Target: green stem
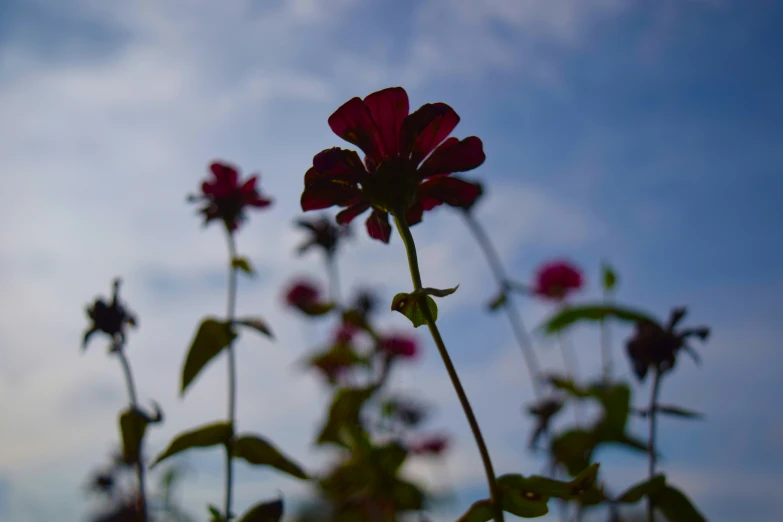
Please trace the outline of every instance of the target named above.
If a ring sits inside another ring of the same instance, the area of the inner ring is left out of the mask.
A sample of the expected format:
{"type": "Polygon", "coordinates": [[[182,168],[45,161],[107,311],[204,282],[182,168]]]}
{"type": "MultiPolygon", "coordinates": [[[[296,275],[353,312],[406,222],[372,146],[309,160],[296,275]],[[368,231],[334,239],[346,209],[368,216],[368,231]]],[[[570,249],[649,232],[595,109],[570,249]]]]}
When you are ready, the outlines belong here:
{"type": "MultiPolygon", "coordinates": [[[[115,347],[118,356],[124,373],[128,391],[130,408],[133,410],[137,410],[137,399],[135,387],[129,362],[124,352],[124,346],[120,345],[115,347]]],[[[139,490],[142,506],[142,521],[146,522],[148,518],[147,513],[147,507],[145,487],[145,472],[141,452],[141,446],[137,451],[137,459],[135,465],[139,490]]]]}
{"type": "Polygon", "coordinates": [[[327,252],[326,257],[327,272],[329,283],[329,290],[330,298],[335,305],[339,307],[340,299],[339,274],[337,265],[333,254],[327,252]]]}
{"type": "MultiPolygon", "coordinates": [[[[608,383],[611,377],[612,366],[610,340],[610,335],[609,324],[606,319],[602,319],[600,325],[600,336],[602,359],[602,375],[604,383],[608,383]]],[[[608,306],[611,304],[610,299],[609,292],[605,291],[604,294],[604,303],[608,306]]]]}
{"type": "MultiPolygon", "coordinates": [[[[232,342],[226,347],[228,359],[228,419],[231,429],[231,436],[226,446],[226,453],[225,472],[226,476],[225,503],[225,516],[227,521],[233,520],[231,510],[232,502],[233,470],[232,448],[236,411],[236,376],[235,359],[232,342]]],[[[233,261],[236,256],[236,246],[232,232],[227,230],[229,257],[227,320],[229,324],[233,324],[235,314],[237,283],[237,270],[234,266],[233,261]]]]}
{"type": "MultiPolygon", "coordinates": [[[[577,384],[578,372],[578,366],[576,357],[572,346],[567,339],[562,333],[558,333],[557,336],[567,378],[571,379],[574,384],[577,384]]],[[[575,420],[577,425],[581,423],[580,416],[581,404],[577,401],[574,405],[574,410],[575,420]]]]}
{"type": "MultiPolygon", "coordinates": [[[[649,455],[648,470],[648,478],[652,479],[655,474],[656,460],[656,448],[655,444],[656,432],[657,406],[660,383],[662,375],[660,371],[656,368],[654,371],[654,378],[651,391],[649,408],[648,411],[650,421],[649,424],[649,430],[648,451],[649,455]]],[[[647,514],[648,522],[653,522],[653,515],[654,507],[652,499],[649,495],[647,498],[647,514]]]]}
{"type": "Polygon", "coordinates": [[[520,313],[509,289],[509,283],[502,262],[487,233],[468,209],[463,212],[468,227],[471,231],[485,256],[498,285],[505,294],[506,298],[504,307],[507,313],[514,335],[523,354],[530,377],[534,393],[537,398],[541,396],[540,381],[540,366],[522,321],[520,313]]]}
{"type": "MultiPolygon", "coordinates": [[[[479,450],[487,478],[491,500],[495,512],[494,516],[495,522],[503,522],[504,518],[494,472],[489,453],[476,418],[434,319],[430,313],[429,308],[426,303],[422,303],[422,309],[433,340],[437,347],[460,402],[479,450]]],[[[415,291],[423,289],[414,240],[406,221],[394,214],[395,223],[406,249],[410,272],[415,291]]],[[[404,216],[404,212],[398,214],[404,216]]]]}

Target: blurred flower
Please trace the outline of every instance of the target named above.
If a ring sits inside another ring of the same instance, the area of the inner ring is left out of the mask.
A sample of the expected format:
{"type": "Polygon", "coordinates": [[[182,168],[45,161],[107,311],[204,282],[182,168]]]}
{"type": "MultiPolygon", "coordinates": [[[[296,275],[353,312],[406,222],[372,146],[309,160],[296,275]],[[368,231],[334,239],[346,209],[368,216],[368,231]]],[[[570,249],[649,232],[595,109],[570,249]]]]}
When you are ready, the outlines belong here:
{"type": "Polygon", "coordinates": [[[358,311],[364,319],[377,307],[377,297],[369,291],[363,290],[358,293],[354,302],[354,309],[358,311]]]}
{"type": "Polygon", "coordinates": [[[286,295],[286,300],[289,305],[299,308],[301,308],[318,301],[320,296],[320,292],[316,286],[306,281],[299,281],[290,288],[286,295]]]}
{"type": "Polygon", "coordinates": [[[296,221],[296,225],[311,232],[310,237],[302,244],[297,249],[297,253],[301,255],[313,246],[321,246],[329,257],[334,254],[341,238],[349,235],[349,228],[346,226],[335,226],[328,217],[323,216],[314,220],[309,220],[301,219],[296,221]]]}
{"type": "Polygon", "coordinates": [[[686,342],[688,338],[697,337],[703,341],[708,338],[710,331],[707,327],[675,329],[679,322],[683,319],[687,312],[686,308],[674,308],[671,313],[669,320],[665,328],[656,323],[648,322],[641,322],[637,323],[634,335],[627,341],[626,350],[633,366],[634,372],[639,380],[643,381],[650,367],[662,374],[674,367],[679,350],[684,349],[690,353],[698,363],[698,357],[696,353],[686,342]]]}
{"type": "Polygon", "coordinates": [[[335,342],[342,344],[347,344],[351,342],[356,334],[361,330],[358,327],[352,324],[344,322],[337,331],[335,335],[335,342]]]}
{"type": "Polygon", "coordinates": [[[103,299],[97,298],[92,305],[85,310],[92,323],[85,333],[83,338],[82,349],[85,349],[90,337],[97,332],[102,332],[108,335],[112,340],[112,350],[119,348],[124,344],[125,338],[125,328],[127,324],[134,327],[138,324],[135,316],[128,312],[119,302],[119,291],[120,279],[115,279],[113,286],[113,297],[111,303],[107,304],[103,299]]]}
{"type": "Polygon", "coordinates": [[[537,272],[533,289],[534,294],[547,298],[560,301],[566,298],[568,294],[581,288],[583,284],[582,276],[578,268],[566,261],[552,261],[541,266],[537,272]]]}
{"type": "Polygon", "coordinates": [[[310,361],[311,366],[317,369],[327,380],[331,384],[337,384],[341,376],[355,364],[356,355],[350,350],[332,350],[314,357],[310,361]]]}
{"type": "Polygon", "coordinates": [[[389,243],[391,232],[388,213],[396,213],[410,225],[421,222],[423,212],[444,203],[459,207],[476,198],[477,189],[474,185],[448,175],[454,172],[469,171],[481,165],[485,159],[481,140],[475,136],[460,140],[448,136],[459,122],[459,117],[451,107],[442,103],[426,104],[410,115],[408,96],[402,87],[392,87],[371,94],[363,100],[356,97],[345,103],[330,116],[329,125],[338,136],[360,148],[365,154],[364,164],[355,151],[335,147],[321,152],[313,158],[313,165],[305,175],[305,188],[301,198],[301,208],[306,211],[327,208],[335,205],[346,208],[337,215],[337,223],[346,224],[372,207],[373,211],[365,223],[370,237],[389,243]]]}
{"type": "Polygon", "coordinates": [[[382,337],[379,342],[379,348],[386,353],[395,356],[400,356],[404,358],[412,358],[416,356],[418,350],[417,345],[414,339],[402,335],[392,334],[392,335],[382,337]]]}
{"type": "Polygon", "coordinates": [[[273,202],[260,194],[256,186],[258,179],[258,175],[252,176],[242,183],[240,181],[238,171],[228,164],[216,162],[209,165],[213,177],[203,182],[201,188],[202,194],[188,197],[191,202],[204,201],[205,205],[199,210],[205,217],[205,225],[215,219],[221,219],[230,231],[235,231],[244,219],[244,207],[265,208],[273,202]]]}
{"type": "Polygon", "coordinates": [[[448,439],[443,436],[431,436],[410,445],[410,451],[415,454],[431,454],[438,455],[447,449],[448,443],[448,439]]]}

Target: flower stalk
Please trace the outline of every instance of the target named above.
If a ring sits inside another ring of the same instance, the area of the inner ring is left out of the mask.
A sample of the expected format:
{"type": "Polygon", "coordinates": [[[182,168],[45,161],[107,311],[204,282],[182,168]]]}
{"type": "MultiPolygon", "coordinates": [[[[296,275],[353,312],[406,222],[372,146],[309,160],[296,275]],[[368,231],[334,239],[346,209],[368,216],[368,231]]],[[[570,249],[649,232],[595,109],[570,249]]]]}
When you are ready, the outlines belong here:
{"type": "MultiPolygon", "coordinates": [[[[233,472],[232,443],[235,431],[236,403],[236,377],[235,358],[232,340],[226,348],[228,360],[228,419],[231,429],[231,436],[226,444],[225,481],[225,512],[226,520],[232,520],[231,508],[232,504],[233,472]]],[[[237,269],[234,265],[233,261],[236,256],[236,246],[233,234],[230,227],[226,227],[229,256],[227,319],[228,324],[233,324],[235,316],[237,279],[237,269]]]]}
{"type": "MultiPolygon", "coordinates": [[[[421,304],[426,322],[460,402],[479,450],[487,478],[492,505],[495,512],[494,517],[496,522],[504,521],[499,493],[495,479],[495,475],[489,453],[478,423],[438,328],[425,302],[421,304]]],[[[394,219],[397,229],[405,245],[414,292],[423,288],[422,284],[415,243],[406,220],[398,217],[406,213],[395,212],[394,219]]]]}

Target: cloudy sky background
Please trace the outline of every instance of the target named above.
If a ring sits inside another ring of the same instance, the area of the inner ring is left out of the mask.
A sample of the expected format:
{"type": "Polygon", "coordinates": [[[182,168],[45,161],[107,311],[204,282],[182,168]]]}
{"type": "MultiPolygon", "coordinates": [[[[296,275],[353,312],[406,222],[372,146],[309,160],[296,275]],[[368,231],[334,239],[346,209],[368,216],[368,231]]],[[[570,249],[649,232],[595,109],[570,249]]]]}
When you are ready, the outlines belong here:
{"type": "MultiPolygon", "coordinates": [[[[780,238],[783,149],[783,70],[779,62],[783,5],[763,0],[573,0],[275,1],[138,0],[134,2],[6,0],[0,9],[0,176],[0,419],[0,522],[81,520],[91,506],[80,488],[117,442],[116,415],[127,399],[120,369],[97,340],[83,356],[78,347],[85,324],[84,306],[121,274],[124,298],[140,316],[141,328],[130,336],[129,353],[143,402],[159,401],[168,421],[148,434],[148,452],[159,452],[177,431],[224,417],[224,360],[208,368],[183,401],[176,394],[181,361],[200,317],[224,312],[226,247],[218,227],[203,229],[184,197],[196,190],[210,160],[222,158],[262,175],[262,188],[277,200],[272,210],[254,215],[239,237],[239,249],[258,267],[259,277],[240,281],[239,312],[265,316],[277,335],[275,343],[246,334],[238,344],[240,428],[260,432],[314,469],[326,456],[309,448],[327,396],[315,376],[298,370],[297,361],[317,344],[321,330],[280,306],[282,288],[296,274],[324,278],[319,256],[293,257],[302,235],[293,228],[304,173],[316,151],[339,144],[325,120],[347,98],[398,84],[408,89],[412,108],[431,101],[446,101],[463,117],[455,136],[479,135],[484,141],[488,161],[473,174],[488,183],[488,194],[478,210],[514,277],[527,279],[541,259],[566,256],[582,265],[591,281],[584,295],[596,297],[599,261],[609,258],[621,274],[620,298],[665,316],[671,306],[688,304],[690,322],[714,327],[699,369],[686,359],[664,386],[662,399],[707,413],[706,422],[661,421],[662,468],[690,495],[711,521],[774,521],[783,510],[783,418],[779,401],[779,369],[783,367],[779,297],[783,289],[780,238]]],[[[542,462],[524,449],[530,424],[517,412],[532,397],[518,349],[502,316],[486,316],[481,307],[495,287],[458,214],[444,208],[432,213],[415,229],[426,286],[462,286],[441,304],[442,330],[486,434],[498,472],[540,473],[542,462]]],[[[446,462],[407,470],[453,492],[457,500],[437,520],[449,521],[485,492],[479,457],[442,365],[424,330],[415,332],[424,345],[422,360],[395,375],[394,385],[438,406],[430,427],[452,434],[454,446],[446,462]]],[[[339,259],[345,293],[357,284],[375,286],[386,299],[411,286],[397,233],[386,247],[359,231],[339,259]]],[[[222,455],[215,450],[191,453],[182,501],[201,517],[207,502],[221,503],[222,455]]],[[[274,473],[241,467],[236,507],[282,493],[295,500],[303,486],[274,473]]],[[[645,458],[616,451],[599,455],[613,489],[645,476],[645,458]]],[[[599,370],[597,331],[587,329],[573,333],[583,375],[599,370]]],[[[621,343],[628,332],[616,330],[614,349],[619,376],[631,378],[621,343]]],[[[555,347],[539,339],[537,351],[550,369],[561,364],[555,347]]],[[[525,321],[533,326],[548,313],[546,306],[524,303],[525,321]]],[[[391,329],[408,329],[404,318],[387,312],[381,322],[391,329]]]]}

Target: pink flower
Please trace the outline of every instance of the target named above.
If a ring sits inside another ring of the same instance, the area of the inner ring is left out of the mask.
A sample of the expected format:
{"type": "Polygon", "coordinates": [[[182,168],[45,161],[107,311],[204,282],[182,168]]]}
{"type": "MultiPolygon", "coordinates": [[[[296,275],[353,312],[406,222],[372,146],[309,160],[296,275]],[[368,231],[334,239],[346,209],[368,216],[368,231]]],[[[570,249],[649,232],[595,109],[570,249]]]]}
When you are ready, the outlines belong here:
{"type": "Polygon", "coordinates": [[[431,454],[438,455],[447,449],[448,443],[448,439],[443,436],[431,436],[410,445],[410,451],[415,454],[431,454]]]}
{"type": "Polygon", "coordinates": [[[416,342],[412,338],[397,334],[393,334],[384,337],[380,340],[379,347],[382,351],[394,356],[399,356],[405,358],[412,358],[416,356],[418,349],[416,342]]]}
{"type": "Polygon", "coordinates": [[[583,284],[581,272],[573,265],[566,261],[560,260],[545,263],[538,269],[536,276],[533,291],[536,295],[546,298],[560,301],[566,298],[568,294],[581,288],[583,284]]]}

